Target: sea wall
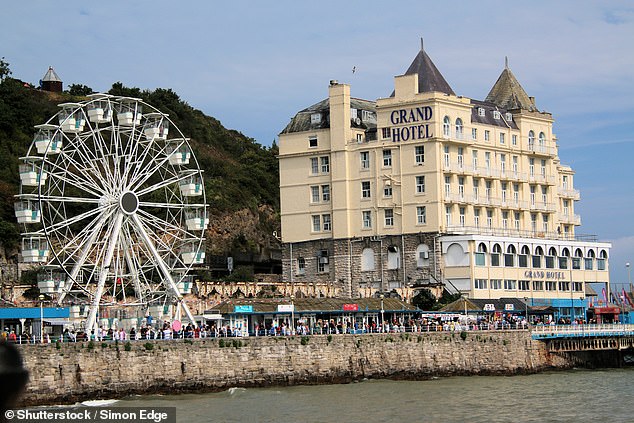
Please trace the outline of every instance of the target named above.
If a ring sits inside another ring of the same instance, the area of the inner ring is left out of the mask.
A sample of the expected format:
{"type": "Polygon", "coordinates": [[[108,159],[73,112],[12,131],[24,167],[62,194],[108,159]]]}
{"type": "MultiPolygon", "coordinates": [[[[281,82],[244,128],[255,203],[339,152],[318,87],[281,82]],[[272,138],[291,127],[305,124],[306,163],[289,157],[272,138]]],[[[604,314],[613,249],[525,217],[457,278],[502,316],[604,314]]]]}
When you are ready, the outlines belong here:
{"type": "Polygon", "coordinates": [[[120,343],[85,342],[55,345],[20,345],[26,365],[30,372],[30,380],[23,398],[23,405],[70,403],[87,399],[123,397],[132,394],[191,392],[222,390],[232,387],[259,387],[283,385],[344,383],[365,378],[423,379],[435,376],[533,373],[550,368],[567,368],[577,364],[567,356],[549,354],[542,342],[532,340],[528,331],[507,331],[486,332],[468,331],[465,338],[459,333],[442,332],[417,334],[393,334],[274,337],[206,339],[120,343]]]}

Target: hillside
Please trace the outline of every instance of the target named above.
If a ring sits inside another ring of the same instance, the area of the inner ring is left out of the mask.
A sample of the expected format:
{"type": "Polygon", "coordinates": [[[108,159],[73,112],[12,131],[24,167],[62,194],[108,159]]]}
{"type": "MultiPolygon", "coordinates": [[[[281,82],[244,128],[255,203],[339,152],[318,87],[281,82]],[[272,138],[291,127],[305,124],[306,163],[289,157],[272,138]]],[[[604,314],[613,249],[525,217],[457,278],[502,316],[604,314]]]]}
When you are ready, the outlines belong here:
{"type": "MultiPolygon", "coordinates": [[[[273,230],[279,230],[279,180],[277,160],[277,146],[266,147],[236,131],[224,128],[219,121],[191,107],[170,89],[143,90],[126,87],[117,81],[109,90],[109,94],[131,96],[140,98],[165,113],[191,141],[191,145],[201,167],[204,171],[207,200],[210,206],[210,226],[207,233],[207,255],[247,255],[266,258],[268,247],[277,243],[272,237],[273,230]]],[[[7,78],[0,82],[0,243],[4,247],[0,257],[16,256],[19,239],[18,227],[13,212],[14,195],[19,192],[18,158],[26,153],[34,134],[33,126],[44,123],[60,109],[56,105],[65,102],[81,101],[86,98],[68,93],[51,93],[39,90],[17,79],[7,78]]]]}

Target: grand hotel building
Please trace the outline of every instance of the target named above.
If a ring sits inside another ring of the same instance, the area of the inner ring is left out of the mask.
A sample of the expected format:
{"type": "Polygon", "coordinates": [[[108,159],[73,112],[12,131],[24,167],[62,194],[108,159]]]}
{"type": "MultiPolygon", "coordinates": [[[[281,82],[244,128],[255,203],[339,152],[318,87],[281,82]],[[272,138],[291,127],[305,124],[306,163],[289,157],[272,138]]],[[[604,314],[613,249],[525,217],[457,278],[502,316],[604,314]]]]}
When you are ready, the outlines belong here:
{"type": "Polygon", "coordinates": [[[455,94],[422,47],[404,75],[395,77],[395,90],[389,97],[371,101],[351,98],[349,85],[331,81],[327,98],[297,113],[279,136],[279,156],[284,280],[296,283],[331,283],[340,296],[363,297],[394,290],[408,300],[418,287],[444,286],[475,299],[528,298],[531,304],[556,307],[560,316],[582,315],[589,284],[602,283],[609,290],[609,243],[575,234],[581,220],[574,206],[581,196],[574,186],[574,170],[560,162],[552,115],[537,108],[534,98],[528,96],[507,65],[483,102],[455,94]]]}

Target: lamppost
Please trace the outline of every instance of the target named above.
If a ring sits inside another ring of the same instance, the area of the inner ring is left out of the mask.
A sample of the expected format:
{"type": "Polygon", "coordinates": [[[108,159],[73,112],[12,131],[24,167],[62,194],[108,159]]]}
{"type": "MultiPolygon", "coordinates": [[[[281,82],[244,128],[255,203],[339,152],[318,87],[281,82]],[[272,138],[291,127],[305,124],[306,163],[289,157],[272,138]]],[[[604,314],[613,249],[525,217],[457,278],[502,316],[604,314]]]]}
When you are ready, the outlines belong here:
{"type": "Polygon", "coordinates": [[[295,297],[294,294],[291,294],[290,298],[291,302],[291,334],[294,335],[295,333],[294,313],[294,301],[295,297]]]}
{"type": "Polygon", "coordinates": [[[383,332],[385,328],[384,327],[384,294],[380,294],[381,306],[381,311],[380,309],[381,315],[381,331],[383,332]]]}
{"type": "Polygon", "coordinates": [[[628,262],[625,264],[628,272],[628,282],[631,289],[631,282],[632,284],[631,278],[630,263],[628,262]]]}
{"type": "Polygon", "coordinates": [[[528,297],[524,297],[525,307],[525,319],[527,326],[529,322],[528,315],[528,297]]]}
{"type": "Polygon", "coordinates": [[[40,294],[38,298],[39,298],[40,302],[40,337],[41,343],[44,343],[44,338],[43,313],[43,304],[45,297],[43,294],[40,294]]]}

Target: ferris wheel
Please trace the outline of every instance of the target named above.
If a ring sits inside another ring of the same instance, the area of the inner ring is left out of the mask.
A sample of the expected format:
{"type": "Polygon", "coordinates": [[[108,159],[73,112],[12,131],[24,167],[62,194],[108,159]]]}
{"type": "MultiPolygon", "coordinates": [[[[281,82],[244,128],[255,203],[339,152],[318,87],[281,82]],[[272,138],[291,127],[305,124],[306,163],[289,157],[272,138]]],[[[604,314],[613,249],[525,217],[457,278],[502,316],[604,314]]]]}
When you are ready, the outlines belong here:
{"type": "Polygon", "coordinates": [[[204,262],[204,233],[209,221],[202,174],[188,141],[167,115],[136,98],[116,97],[105,94],[92,94],[85,102],[60,104],[61,110],[45,124],[36,126],[36,134],[26,156],[21,159],[20,171],[21,189],[14,209],[18,222],[23,225],[22,244],[22,261],[43,266],[38,283],[41,291],[54,297],[58,304],[89,304],[86,322],[87,332],[95,328],[100,306],[144,306],[175,303],[179,314],[182,307],[189,319],[194,322],[192,313],[183,301],[183,295],[191,292],[191,268],[204,262]]]}

